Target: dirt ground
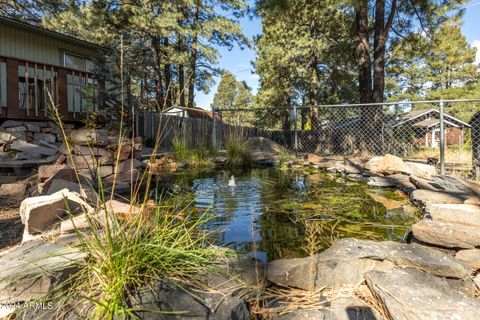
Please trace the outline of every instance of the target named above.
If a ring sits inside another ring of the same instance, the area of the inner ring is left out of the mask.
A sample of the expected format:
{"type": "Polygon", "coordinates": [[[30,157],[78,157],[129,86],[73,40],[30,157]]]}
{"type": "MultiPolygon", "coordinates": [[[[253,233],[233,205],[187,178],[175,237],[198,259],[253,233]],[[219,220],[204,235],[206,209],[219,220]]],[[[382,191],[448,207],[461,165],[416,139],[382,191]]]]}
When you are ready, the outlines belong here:
{"type": "Polygon", "coordinates": [[[23,225],[20,218],[19,211],[20,201],[6,198],[0,196],[0,252],[4,251],[4,250],[21,242],[23,230],[23,225]]]}

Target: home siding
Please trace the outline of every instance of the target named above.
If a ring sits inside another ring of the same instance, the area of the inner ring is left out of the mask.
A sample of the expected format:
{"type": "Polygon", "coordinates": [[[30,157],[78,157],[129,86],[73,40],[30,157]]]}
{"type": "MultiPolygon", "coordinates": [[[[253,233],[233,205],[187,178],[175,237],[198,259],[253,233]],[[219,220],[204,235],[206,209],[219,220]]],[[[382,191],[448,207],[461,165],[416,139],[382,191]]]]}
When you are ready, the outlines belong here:
{"type": "Polygon", "coordinates": [[[98,50],[82,47],[59,39],[55,39],[39,33],[13,27],[7,24],[0,22],[0,56],[4,56],[40,63],[48,64],[58,66],[63,66],[63,52],[68,52],[89,57],[94,57],[98,56],[98,50]]]}

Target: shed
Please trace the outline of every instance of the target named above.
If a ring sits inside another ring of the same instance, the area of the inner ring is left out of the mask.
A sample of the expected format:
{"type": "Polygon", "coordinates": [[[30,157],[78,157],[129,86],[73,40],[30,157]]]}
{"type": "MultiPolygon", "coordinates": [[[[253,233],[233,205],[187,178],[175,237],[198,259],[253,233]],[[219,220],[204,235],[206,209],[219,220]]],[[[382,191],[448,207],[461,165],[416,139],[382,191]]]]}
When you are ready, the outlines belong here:
{"type": "MultiPolygon", "coordinates": [[[[435,148],[439,147],[440,133],[440,112],[436,109],[429,109],[425,110],[417,110],[405,113],[399,116],[393,126],[395,130],[400,131],[405,128],[409,128],[412,131],[415,141],[413,142],[419,145],[423,145],[428,148],[435,148]]],[[[470,128],[469,124],[459,119],[447,114],[444,114],[445,136],[445,143],[447,146],[457,144],[462,145],[464,141],[464,137],[465,129],[470,128]]]]}

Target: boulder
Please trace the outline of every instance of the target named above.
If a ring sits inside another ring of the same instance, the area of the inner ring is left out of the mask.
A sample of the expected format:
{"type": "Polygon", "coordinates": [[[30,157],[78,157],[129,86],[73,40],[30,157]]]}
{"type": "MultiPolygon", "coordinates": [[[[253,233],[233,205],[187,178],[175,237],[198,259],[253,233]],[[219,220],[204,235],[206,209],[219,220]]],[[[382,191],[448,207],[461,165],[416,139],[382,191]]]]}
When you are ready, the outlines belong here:
{"type": "Polygon", "coordinates": [[[144,163],[134,158],[132,158],[125,161],[119,162],[117,168],[117,172],[119,173],[134,169],[137,169],[145,166],[144,163]]]}
{"type": "Polygon", "coordinates": [[[109,183],[113,183],[114,180],[118,183],[123,182],[136,182],[140,175],[140,171],[137,169],[132,169],[134,170],[130,170],[119,173],[116,174],[116,178],[115,179],[115,174],[113,174],[104,178],[103,181],[109,183]]]}
{"type": "Polygon", "coordinates": [[[274,320],[313,320],[317,319],[328,320],[379,320],[383,318],[373,310],[364,302],[354,296],[347,297],[336,297],[327,303],[325,303],[317,309],[299,309],[285,314],[277,315],[267,318],[274,320]]]}
{"type": "Polygon", "coordinates": [[[87,199],[91,203],[96,203],[98,198],[97,194],[92,188],[92,187],[86,184],[78,184],[78,183],[61,179],[53,179],[47,186],[42,188],[42,193],[40,194],[50,195],[64,189],[67,189],[72,192],[78,193],[83,199],[87,199]]]}
{"type": "Polygon", "coordinates": [[[377,172],[377,167],[378,169],[379,164],[383,159],[383,157],[381,156],[376,156],[372,158],[368,161],[368,162],[364,164],[364,169],[365,169],[371,172],[377,172]]]}
{"type": "Polygon", "coordinates": [[[52,156],[56,154],[58,152],[55,149],[41,146],[25,142],[25,141],[20,140],[16,140],[11,143],[10,148],[12,150],[19,151],[23,151],[31,153],[38,154],[45,156],[52,156]]]}
{"type": "Polygon", "coordinates": [[[45,231],[50,225],[61,220],[60,218],[70,214],[74,215],[86,211],[92,211],[93,209],[77,194],[65,189],[50,195],[26,198],[20,205],[20,214],[22,222],[25,226],[23,241],[27,241],[32,239],[32,235],[45,231]]]}
{"type": "Polygon", "coordinates": [[[100,164],[96,157],[91,155],[69,155],[71,156],[67,156],[67,164],[69,167],[74,168],[78,170],[83,169],[89,169],[93,170],[98,164],[100,164]]]}
{"type": "Polygon", "coordinates": [[[137,206],[115,200],[108,200],[105,204],[106,208],[109,212],[113,212],[118,218],[123,219],[128,219],[128,216],[141,214],[142,210],[138,207],[137,206]]]}
{"type": "Polygon", "coordinates": [[[35,133],[34,136],[34,143],[37,144],[41,142],[42,141],[53,144],[56,142],[57,138],[55,134],[47,133],[35,133]]]}
{"type": "MultiPolygon", "coordinates": [[[[84,230],[89,228],[90,226],[90,222],[85,213],[82,214],[63,221],[62,220],[60,227],[60,233],[63,235],[67,234],[74,233],[78,230],[84,230]]],[[[91,217],[92,221],[93,221],[94,217],[91,217]]]]}
{"type": "Polygon", "coordinates": [[[307,161],[311,164],[318,164],[324,161],[325,160],[324,157],[311,153],[308,153],[307,156],[307,161]]]}
{"type": "Polygon", "coordinates": [[[426,190],[418,189],[411,192],[411,197],[414,202],[416,202],[424,207],[428,207],[430,205],[435,203],[452,204],[461,204],[468,200],[472,198],[471,194],[464,193],[462,192],[442,191],[426,190]]]}
{"type": "Polygon", "coordinates": [[[18,182],[6,184],[2,184],[0,187],[0,196],[6,196],[19,199],[23,199],[24,196],[27,188],[27,184],[26,181],[20,181],[18,182]]]}
{"type": "Polygon", "coordinates": [[[7,128],[21,126],[23,125],[23,122],[21,122],[14,120],[5,120],[1,125],[2,128],[7,128]]]}
{"type": "Polygon", "coordinates": [[[291,259],[283,259],[272,261],[267,268],[267,280],[280,285],[295,287],[306,290],[318,289],[324,286],[356,285],[362,282],[364,273],[370,270],[391,270],[394,266],[407,267],[414,267],[436,275],[454,278],[462,278],[469,275],[469,271],[452,257],[442,252],[426,247],[414,244],[405,244],[389,241],[379,242],[347,238],[336,241],[330,248],[319,254],[312,257],[291,259]]]}
{"type": "Polygon", "coordinates": [[[78,130],[74,130],[70,133],[70,137],[71,141],[75,144],[84,145],[105,145],[109,144],[108,136],[106,131],[102,130],[86,129],[80,129],[78,130]]]}
{"type": "MultiPolygon", "coordinates": [[[[55,181],[61,180],[77,184],[79,183],[86,186],[90,185],[90,181],[86,178],[80,175],[77,176],[76,171],[71,168],[67,167],[60,168],[55,174],[46,180],[45,181],[43,186],[44,192],[45,192],[49,191],[52,184],[55,181]]],[[[58,191],[57,189],[55,192],[58,191]]]]}
{"type": "Polygon", "coordinates": [[[14,133],[0,132],[0,144],[4,144],[15,140],[22,137],[22,136],[14,133]]]}
{"type": "Polygon", "coordinates": [[[278,144],[269,139],[261,137],[251,137],[245,141],[245,147],[248,151],[253,152],[259,152],[269,154],[275,154],[279,153],[282,149],[282,147],[278,144]]]}
{"type": "Polygon", "coordinates": [[[406,172],[406,169],[405,164],[402,159],[396,156],[390,154],[386,154],[378,163],[375,172],[387,175],[389,175],[397,173],[402,173],[406,172]]]}
{"type": "Polygon", "coordinates": [[[396,268],[388,272],[375,271],[371,271],[365,274],[366,282],[378,304],[382,306],[389,319],[397,320],[420,319],[418,320],[443,319],[477,319],[480,308],[480,300],[476,299],[472,296],[466,295],[463,291],[459,281],[450,281],[446,279],[434,276],[413,268],[396,268]]]}
{"type": "Polygon", "coordinates": [[[118,158],[119,161],[124,161],[131,157],[133,148],[131,143],[129,142],[124,142],[119,148],[119,149],[115,150],[113,154],[116,160],[118,158]]]}
{"type": "MultiPolygon", "coordinates": [[[[107,156],[111,155],[111,151],[110,151],[105,148],[100,147],[96,146],[92,146],[76,145],[72,145],[71,148],[74,154],[78,155],[93,156],[107,156]]],[[[67,151],[65,143],[64,142],[61,146],[62,152],[66,154],[69,151],[67,151]]]]}
{"type": "Polygon", "coordinates": [[[369,186],[380,187],[394,187],[399,188],[403,190],[411,190],[416,188],[410,181],[408,176],[404,174],[399,173],[384,177],[378,176],[374,176],[369,178],[367,183],[369,186]]]}
{"type": "Polygon", "coordinates": [[[17,152],[14,159],[17,160],[39,160],[43,158],[43,156],[42,155],[38,153],[24,152],[17,152]]]}
{"type": "Polygon", "coordinates": [[[476,271],[480,270],[480,249],[468,249],[466,250],[462,250],[458,251],[455,255],[455,258],[468,264],[472,269],[472,270],[476,271]]]}
{"type": "Polygon", "coordinates": [[[41,298],[62,282],[67,279],[66,277],[78,269],[78,262],[87,256],[77,248],[39,241],[32,241],[12,250],[0,257],[0,304],[5,303],[27,302],[36,299],[41,298]]]}
{"type": "Polygon", "coordinates": [[[147,311],[139,311],[137,315],[143,319],[153,319],[158,318],[158,312],[164,313],[162,318],[183,320],[192,319],[227,320],[247,320],[251,318],[245,303],[241,298],[234,296],[230,293],[225,294],[221,292],[208,292],[200,291],[176,284],[170,280],[165,280],[155,285],[140,291],[135,294],[140,308],[147,311]]]}
{"type": "Polygon", "coordinates": [[[459,178],[443,175],[434,175],[433,179],[437,185],[441,188],[448,191],[452,191],[468,193],[480,195],[480,185],[474,182],[465,179],[459,178]]]}
{"type": "Polygon", "coordinates": [[[435,166],[430,165],[421,163],[411,162],[405,162],[404,172],[424,179],[432,179],[433,176],[437,174],[437,171],[435,166]]]}
{"type": "Polygon", "coordinates": [[[21,125],[23,126],[18,126],[10,127],[6,128],[6,131],[9,132],[25,132],[27,130],[25,126],[21,125]]]}
{"type": "Polygon", "coordinates": [[[469,225],[480,226],[480,207],[474,205],[462,204],[432,204],[427,207],[426,210],[434,221],[450,222],[453,223],[469,225]]]}
{"type": "Polygon", "coordinates": [[[412,232],[414,237],[419,240],[426,243],[448,248],[455,248],[472,249],[480,245],[480,226],[473,226],[447,222],[437,221],[431,221],[423,219],[412,226],[412,232]]]}
{"type": "Polygon", "coordinates": [[[216,164],[222,164],[222,165],[227,163],[228,159],[228,157],[226,156],[216,156],[214,161],[215,161],[216,164]]]}
{"type": "Polygon", "coordinates": [[[24,125],[27,129],[29,131],[35,133],[39,133],[41,132],[41,128],[38,124],[26,122],[25,121],[24,125]]]}
{"type": "Polygon", "coordinates": [[[65,165],[58,165],[54,164],[52,165],[43,165],[39,166],[38,171],[38,178],[40,182],[44,182],[50,178],[51,178],[58,172],[63,169],[69,168],[65,165]]]}
{"type": "Polygon", "coordinates": [[[438,185],[435,184],[432,180],[428,180],[414,175],[410,175],[409,179],[412,184],[418,189],[423,189],[437,191],[440,189],[438,185]]]}

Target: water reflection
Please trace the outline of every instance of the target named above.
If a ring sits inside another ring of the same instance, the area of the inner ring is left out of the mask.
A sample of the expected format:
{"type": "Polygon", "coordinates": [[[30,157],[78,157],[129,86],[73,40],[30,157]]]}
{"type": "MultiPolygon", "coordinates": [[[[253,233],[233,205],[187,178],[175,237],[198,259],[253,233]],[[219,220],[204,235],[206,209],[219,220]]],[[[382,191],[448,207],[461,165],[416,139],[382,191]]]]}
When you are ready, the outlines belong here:
{"type": "Polygon", "coordinates": [[[247,252],[252,251],[252,242],[257,241],[258,250],[266,252],[269,259],[284,257],[293,257],[305,255],[303,248],[305,241],[305,225],[314,221],[321,221],[323,238],[328,239],[351,236],[369,239],[387,239],[397,241],[401,239],[407,227],[413,223],[414,219],[404,214],[401,208],[388,208],[390,202],[399,206],[406,204],[407,200],[398,197],[391,191],[370,188],[363,183],[353,182],[334,174],[321,173],[313,174],[262,169],[235,176],[236,186],[228,186],[230,172],[218,171],[191,174],[183,173],[167,178],[162,178],[163,186],[178,197],[191,200],[194,207],[200,209],[210,209],[214,218],[208,227],[219,230],[218,235],[221,243],[238,251],[247,252]]]}

